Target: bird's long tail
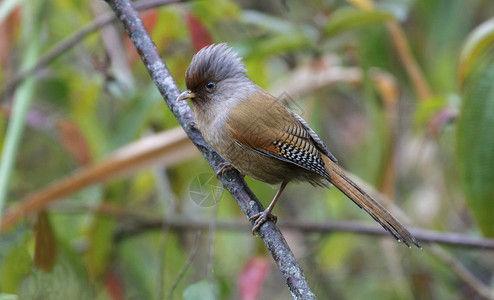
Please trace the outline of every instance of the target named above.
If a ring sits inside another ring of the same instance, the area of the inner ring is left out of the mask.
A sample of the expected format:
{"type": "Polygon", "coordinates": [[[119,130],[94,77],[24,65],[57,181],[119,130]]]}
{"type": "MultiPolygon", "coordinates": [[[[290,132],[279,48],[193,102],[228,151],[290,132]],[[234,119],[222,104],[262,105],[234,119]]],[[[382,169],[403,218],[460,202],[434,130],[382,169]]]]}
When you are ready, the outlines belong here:
{"type": "Polygon", "coordinates": [[[325,167],[330,176],[330,182],[348,197],[356,204],[370,215],[386,230],[395,237],[399,241],[403,241],[409,248],[412,243],[421,248],[420,244],[402,224],[394,217],[379,203],[371,197],[356,184],[347,177],[343,171],[337,164],[327,157],[323,156],[325,167]]]}

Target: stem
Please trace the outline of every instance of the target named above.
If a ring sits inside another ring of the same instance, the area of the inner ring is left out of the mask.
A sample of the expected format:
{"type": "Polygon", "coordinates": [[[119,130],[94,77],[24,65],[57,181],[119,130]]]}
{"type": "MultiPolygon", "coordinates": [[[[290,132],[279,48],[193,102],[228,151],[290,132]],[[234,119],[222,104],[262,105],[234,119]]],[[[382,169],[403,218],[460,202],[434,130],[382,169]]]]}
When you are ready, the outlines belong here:
{"type": "MultiPolygon", "coordinates": [[[[201,230],[206,231],[209,227],[209,221],[205,220],[192,220],[183,218],[151,219],[147,219],[144,217],[120,212],[104,211],[98,213],[113,215],[116,217],[133,221],[130,225],[122,225],[115,235],[116,241],[138,234],[147,230],[160,230],[164,226],[172,230],[182,231],[185,230],[201,230]]],[[[392,238],[389,234],[379,226],[362,222],[350,221],[332,221],[322,222],[294,221],[284,222],[280,221],[277,227],[287,230],[297,231],[306,234],[328,234],[338,232],[354,233],[364,235],[388,237],[392,238]]],[[[443,232],[413,228],[409,228],[410,232],[421,242],[428,243],[435,243],[462,248],[490,250],[494,250],[494,239],[488,238],[472,237],[466,234],[447,232],[443,232]]],[[[243,222],[227,221],[216,221],[216,229],[230,231],[251,232],[251,227],[243,222]]],[[[86,213],[88,209],[84,209],[73,212],[82,213],[86,213]]],[[[65,209],[64,213],[69,213],[65,209]]]]}
{"type": "MultiPolygon", "coordinates": [[[[34,78],[30,78],[18,89],[14,95],[12,116],[7,129],[4,146],[1,156],[0,173],[0,222],[3,215],[3,207],[5,203],[7,195],[9,181],[13,166],[18,152],[18,148],[24,127],[27,113],[30,105],[32,101],[35,87],[35,82],[34,78]]],[[[24,54],[23,60],[21,68],[24,69],[28,68],[34,64],[40,50],[40,30],[39,21],[34,21],[39,13],[40,5],[32,5],[26,3],[23,8],[23,19],[24,27],[28,29],[24,34],[23,41],[27,44],[27,48],[24,54]]]]}

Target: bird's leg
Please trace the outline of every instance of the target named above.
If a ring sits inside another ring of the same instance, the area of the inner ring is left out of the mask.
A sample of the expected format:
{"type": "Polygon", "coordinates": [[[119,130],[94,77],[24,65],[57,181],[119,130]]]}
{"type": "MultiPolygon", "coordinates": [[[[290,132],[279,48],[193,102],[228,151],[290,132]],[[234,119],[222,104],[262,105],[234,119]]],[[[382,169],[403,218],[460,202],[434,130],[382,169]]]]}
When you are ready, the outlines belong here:
{"type": "Polygon", "coordinates": [[[255,233],[263,223],[264,223],[269,219],[271,219],[275,224],[277,221],[277,217],[271,213],[279,197],[280,197],[288,182],[289,181],[283,181],[279,189],[268,207],[268,208],[261,212],[249,218],[249,221],[255,220],[254,225],[252,229],[252,233],[255,234],[255,233]]]}
{"type": "Polygon", "coordinates": [[[198,129],[197,124],[195,121],[191,121],[193,122],[190,122],[188,126],[189,130],[198,129]]]}

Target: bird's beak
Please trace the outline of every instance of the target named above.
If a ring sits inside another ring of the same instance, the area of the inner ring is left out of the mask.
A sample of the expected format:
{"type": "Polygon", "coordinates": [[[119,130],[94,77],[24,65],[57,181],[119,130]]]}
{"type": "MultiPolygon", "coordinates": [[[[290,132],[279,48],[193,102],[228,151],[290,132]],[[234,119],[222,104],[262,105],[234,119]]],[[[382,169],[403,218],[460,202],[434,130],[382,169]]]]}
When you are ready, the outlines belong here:
{"type": "Polygon", "coordinates": [[[194,98],[197,96],[192,92],[189,90],[187,90],[180,94],[176,100],[177,101],[181,101],[194,98]]]}

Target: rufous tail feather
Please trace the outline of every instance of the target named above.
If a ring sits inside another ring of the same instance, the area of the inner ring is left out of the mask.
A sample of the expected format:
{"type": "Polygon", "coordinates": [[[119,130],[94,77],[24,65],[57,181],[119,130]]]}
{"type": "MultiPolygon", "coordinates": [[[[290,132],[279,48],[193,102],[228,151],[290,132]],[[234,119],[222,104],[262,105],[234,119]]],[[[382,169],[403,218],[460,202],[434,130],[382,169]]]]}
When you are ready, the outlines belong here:
{"type": "Polygon", "coordinates": [[[421,248],[420,244],[402,224],[394,217],[379,203],[370,196],[357,185],[347,177],[343,171],[337,164],[327,157],[323,156],[325,167],[330,176],[330,182],[348,197],[356,204],[370,215],[386,230],[395,237],[399,241],[403,241],[409,248],[411,243],[415,244],[417,247],[421,248]]]}

